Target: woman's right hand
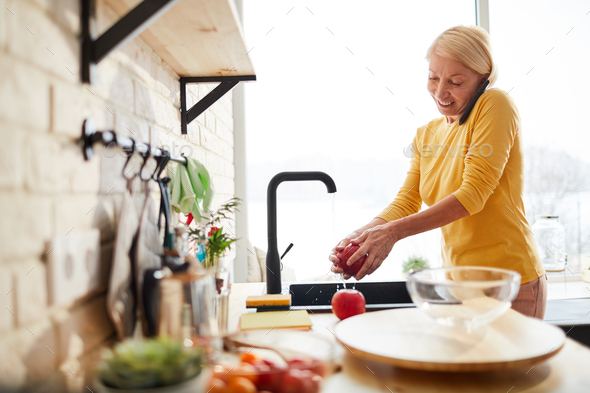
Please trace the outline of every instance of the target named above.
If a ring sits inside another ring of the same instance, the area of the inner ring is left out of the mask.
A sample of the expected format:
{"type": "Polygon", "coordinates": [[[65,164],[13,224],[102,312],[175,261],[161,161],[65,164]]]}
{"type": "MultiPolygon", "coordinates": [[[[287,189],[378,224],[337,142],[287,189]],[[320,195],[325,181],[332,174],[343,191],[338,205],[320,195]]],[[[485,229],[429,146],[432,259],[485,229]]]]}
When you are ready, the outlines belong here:
{"type": "Polygon", "coordinates": [[[338,274],[343,274],[343,278],[347,280],[352,277],[348,274],[344,274],[342,268],[335,266],[340,262],[337,256],[338,253],[344,250],[344,249],[351,241],[351,240],[356,238],[363,234],[366,230],[382,224],[386,223],[386,221],[380,218],[375,218],[370,222],[366,225],[354,231],[349,234],[336,245],[331,251],[329,258],[333,265],[331,269],[332,272],[338,274]]]}
{"type": "Polygon", "coordinates": [[[344,273],[342,269],[336,265],[340,262],[337,254],[344,250],[344,249],[351,241],[351,240],[356,238],[362,234],[363,232],[362,228],[354,231],[348,235],[337,244],[331,251],[329,258],[333,265],[331,269],[332,272],[338,274],[343,274],[344,279],[348,279],[352,276],[344,273]]]}

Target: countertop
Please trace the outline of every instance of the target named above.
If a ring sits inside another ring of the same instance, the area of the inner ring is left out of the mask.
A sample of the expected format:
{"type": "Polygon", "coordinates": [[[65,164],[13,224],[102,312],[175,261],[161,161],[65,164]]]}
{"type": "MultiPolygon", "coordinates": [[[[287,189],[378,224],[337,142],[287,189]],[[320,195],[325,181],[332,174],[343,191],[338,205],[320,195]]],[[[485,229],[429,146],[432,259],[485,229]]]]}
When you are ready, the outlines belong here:
{"type": "MultiPolygon", "coordinates": [[[[427,393],[431,392],[444,393],[470,393],[561,392],[573,393],[590,391],[590,374],[588,370],[590,363],[590,349],[568,338],[563,348],[557,355],[545,362],[537,365],[532,368],[482,373],[442,373],[414,371],[388,366],[358,358],[344,349],[338,343],[339,361],[342,365],[342,370],[328,379],[322,392],[329,393],[364,392],[427,393]]],[[[262,294],[265,283],[240,284],[232,284],[229,308],[229,331],[237,330],[240,315],[246,312],[245,303],[246,296],[262,294]]],[[[332,313],[327,314],[310,314],[313,324],[312,331],[337,342],[331,332],[338,321],[332,313]]],[[[581,285],[576,293],[582,294],[585,287],[581,285]]]]}

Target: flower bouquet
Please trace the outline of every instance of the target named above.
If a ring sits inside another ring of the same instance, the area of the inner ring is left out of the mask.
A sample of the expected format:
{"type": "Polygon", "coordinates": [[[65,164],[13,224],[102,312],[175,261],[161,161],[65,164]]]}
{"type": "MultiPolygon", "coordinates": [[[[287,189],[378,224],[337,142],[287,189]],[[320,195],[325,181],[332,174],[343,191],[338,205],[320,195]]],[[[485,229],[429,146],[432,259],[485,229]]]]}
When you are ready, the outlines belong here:
{"type": "Polygon", "coordinates": [[[190,241],[197,246],[196,258],[201,262],[201,267],[209,271],[215,278],[217,294],[215,298],[215,311],[218,323],[220,334],[227,332],[228,320],[228,305],[230,289],[230,275],[224,260],[224,257],[231,248],[232,244],[238,240],[229,229],[222,226],[224,222],[233,220],[232,216],[237,209],[241,201],[239,198],[232,198],[221,206],[221,207],[197,224],[195,228],[188,227],[189,237],[190,241]]]}
{"type": "Polygon", "coordinates": [[[237,240],[234,234],[228,229],[220,225],[225,221],[233,220],[231,216],[237,209],[241,201],[239,198],[234,197],[222,205],[215,212],[211,212],[208,218],[206,217],[194,228],[188,226],[189,240],[197,245],[197,257],[204,268],[214,268],[219,266],[221,258],[230,250],[233,243],[237,240]]]}

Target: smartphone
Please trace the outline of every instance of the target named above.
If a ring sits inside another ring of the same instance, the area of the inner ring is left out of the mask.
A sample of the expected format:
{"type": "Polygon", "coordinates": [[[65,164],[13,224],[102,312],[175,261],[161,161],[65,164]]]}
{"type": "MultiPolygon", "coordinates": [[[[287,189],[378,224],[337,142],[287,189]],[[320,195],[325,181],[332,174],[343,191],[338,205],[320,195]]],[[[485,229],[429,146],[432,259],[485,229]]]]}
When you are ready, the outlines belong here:
{"type": "Polygon", "coordinates": [[[459,125],[462,125],[467,119],[475,104],[481,95],[484,93],[490,82],[487,80],[482,87],[469,103],[465,111],[461,117],[459,121],[459,125]]]}

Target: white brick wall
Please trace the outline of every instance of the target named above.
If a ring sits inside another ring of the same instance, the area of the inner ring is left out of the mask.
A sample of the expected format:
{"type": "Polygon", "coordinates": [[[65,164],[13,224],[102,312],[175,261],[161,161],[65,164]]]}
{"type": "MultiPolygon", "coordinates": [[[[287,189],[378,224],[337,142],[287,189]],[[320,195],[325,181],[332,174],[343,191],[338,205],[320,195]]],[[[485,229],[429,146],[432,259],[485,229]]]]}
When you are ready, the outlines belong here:
{"type": "MultiPolygon", "coordinates": [[[[34,67],[27,64],[12,57],[4,55],[0,57],[0,74],[3,76],[0,80],[0,102],[2,102],[2,119],[13,124],[19,124],[39,130],[48,130],[50,115],[50,86],[49,79],[34,67]],[[11,78],[3,77],[9,74],[11,78]]],[[[9,13],[5,7],[3,11],[6,18],[11,17],[9,13]]]]}
{"type": "Polygon", "coordinates": [[[68,32],[74,34],[78,32],[80,25],[80,1],[74,0],[37,0],[38,3],[50,3],[50,8],[48,10],[57,23],[68,32]]]}
{"type": "Polygon", "coordinates": [[[8,24],[7,45],[10,52],[17,57],[61,78],[73,83],[77,82],[80,68],[79,54],[80,48],[74,35],[70,34],[64,34],[61,28],[53,21],[47,17],[46,13],[37,6],[27,1],[17,0],[6,0],[7,5],[15,15],[8,24]]]}
{"type": "Polygon", "coordinates": [[[100,201],[98,195],[62,195],[55,203],[55,236],[64,236],[70,233],[82,232],[95,227],[94,222],[97,208],[100,201]]]}
{"type": "Polygon", "coordinates": [[[15,314],[14,299],[14,282],[10,267],[0,263],[0,292],[5,295],[0,297],[0,312],[2,317],[0,319],[0,334],[8,330],[11,330],[14,326],[15,314]]]}
{"type": "Polygon", "coordinates": [[[10,149],[3,149],[0,155],[0,168],[2,168],[2,175],[0,178],[0,190],[16,190],[22,187],[24,176],[24,158],[22,154],[24,150],[23,141],[23,133],[14,133],[14,128],[4,124],[0,124],[0,138],[6,146],[10,146],[10,149]]]}
{"type": "Polygon", "coordinates": [[[45,243],[53,234],[53,218],[52,203],[50,198],[30,195],[19,192],[0,193],[0,229],[0,261],[5,262],[11,262],[19,258],[44,255],[45,243]]]}
{"type": "Polygon", "coordinates": [[[100,97],[108,98],[111,103],[125,107],[129,106],[133,101],[134,94],[132,74],[120,67],[120,64],[114,59],[107,57],[97,65],[97,76],[99,83],[89,87],[93,93],[100,97]]]}
{"type": "Polygon", "coordinates": [[[18,340],[20,337],[17,332],[12,332],[11,336],[6,336],[0,337],[0,351],[4,355],[0,357],[0,380],[3,384],[3,390],[10,392],[17,391],[18,388],[24,386],[26,382],[27,367],[24,364],[22,359],[23,355],[18,340]]]}
{"type": "Polygon", "coordinates": [[[30,258],[20,261],[14,265],[13,269],[14,273],[15,293],[15,313],[18,327],[25,327],[46,318],[47,308],[47,297],[46,274],[45,265],[38,260],[30,258]]]}
{"type": "Polygon", "coordinates": [[[54,82],[51,87],[52,117],[52,132],[59,133],[74,138],[78,138],[81,134],[81,126],[84,119],[88,117],[92,117],[98,129],[112,129],[114,125],[114,118],[113,105],[100,99],[94,91],[94,86],[85,86],[60,82],[54,82]]]}
{"type": "Polygon", "coordinates": [[[23,391],[31,391],[33,387],[40,384],[53,373],[57,366],[57,358],[49,349],[56,347],[56,336],[52,325],[48,319],[41,322],[20,328],[9,335],[0,338],[0,350],[3,355],[0,359],[0,380],[4,386],[2,391],[6,391],[6,387],[21,387],[23,391]]]}
{"type": "Polygon", "coordinates": [[[61,193],[67,192],[70,186],[70,180],[66,173],[71,171],[71,162],[54,159],[63,155],[64,146],[67,142],[59,140],[53,136],[35,134],[27,135],[24,148],[25,152],[26,172],[26,188],[31,193],[38,194],[61,193]]]}
{"type": "Polygon", "coordinates": [[[4,50],[4,49],[6,42],[6,34],[7,28],[6,15],[9,11],[6,9],[5,0],[0,0],[0,7],[2,10],[2,12],[0,12],[0,50],[4,50]]]}
{"type": "Polygon", "coordinates": [[[71,359],[76,359],[86,352],[94,349],[111,336],[114,332],[113,328],[105,312],[105,297],[101,296],[94,299],[85,305],[77,307],[70,311],[61,310],[53,316],[52,321],[56,330],[57,338],[57,346],[53,351],[61,362],[71,359]]]}
{"type": "MultiPolygon", "coordinates": [[[[94,85],[81,85],[79,75],[79,0],[0,0],[0,137],[3,142],[0,158],[0,319],[0,391],[12,387],[35,392],[85,390],[101,345],[113,337],[113,329],[105,313],[105,279],[108,275],[119,208],[126,185],[120,174],[125,160],[116,150],[96,148],[93,161],[85,162],[75,140],[79,137],[83,120],[91,116],[99,129],[114,129],[120,134],[143,142],[164,145],[175,155],[188,154],[204,163],[212,175],[217,191],[213,208],[233,197],[234,188],[232,100],[230,92],[189,125],[189,135],[180,135],[180,96],[178,76],[139,38],[107,56],[97,67],[98,82],[94,85]],[[69,308],[48,305],[47,262],[48,245],[53,237],[90,230],[97,227],[101,233],[101,290],[82,299],[69,308]]],[[[97,28],[102,32],[116,20],[114,12],[101,0],[97,0],[97,28]]],[[[188,94],[189,107],[213,89],[216,84],[191,85],[188,94]]],[[[134,183],[138,205],[144,200],[143,189],[136,179],[134,183]]]]}

